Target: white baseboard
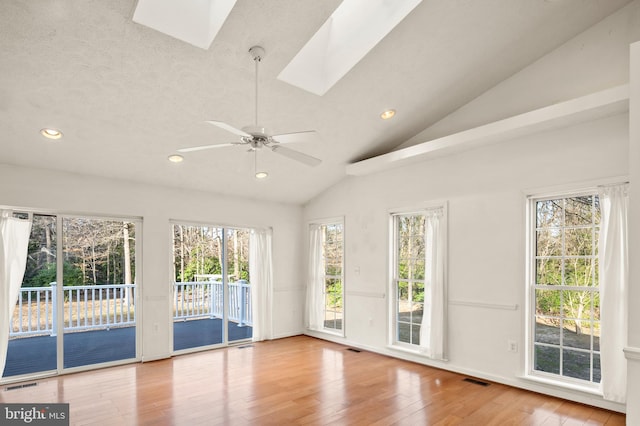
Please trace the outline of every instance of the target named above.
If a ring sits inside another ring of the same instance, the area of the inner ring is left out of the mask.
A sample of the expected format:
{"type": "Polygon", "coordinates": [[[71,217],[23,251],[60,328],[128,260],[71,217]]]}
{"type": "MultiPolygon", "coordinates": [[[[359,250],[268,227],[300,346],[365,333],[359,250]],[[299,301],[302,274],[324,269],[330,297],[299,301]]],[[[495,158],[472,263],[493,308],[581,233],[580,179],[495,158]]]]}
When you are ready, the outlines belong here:
{"type": "Polygon", "coordinates": [[[148,356],[144,356],[141,358],[141,362],[145,363],[146,362],[158,361],[159,360],[171,358],[171,354],[163,354],[161,355],[148,356]]]}
{"type": "Polygon", "coordinates": [[[277,334],[273,336],[272,340],[290,337],[298,336],[303,334],[303,332],[299,330],[297,331],[291,331],[280,333],[277,334]]]}

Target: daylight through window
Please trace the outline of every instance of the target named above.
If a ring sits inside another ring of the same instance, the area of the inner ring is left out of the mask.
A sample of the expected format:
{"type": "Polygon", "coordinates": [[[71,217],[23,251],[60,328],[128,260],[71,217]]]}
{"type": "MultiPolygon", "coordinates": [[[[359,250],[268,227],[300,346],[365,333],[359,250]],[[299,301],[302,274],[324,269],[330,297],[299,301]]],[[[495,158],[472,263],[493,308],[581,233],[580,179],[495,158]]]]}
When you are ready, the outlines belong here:
{"type": "Polygon", "coordinates": [[[597,194],[587,194],[563,198],[532,199],[533,220],[532,229],[533,252],[530,259],[532,274],[531,296],[532,306],[532,335],[531,368],[535,374],[544,375],[570,381],[575,380],[594,384],[600,382],[600,298],[598,276],[598,240],[600,220],[600,204],[597,194]]]}

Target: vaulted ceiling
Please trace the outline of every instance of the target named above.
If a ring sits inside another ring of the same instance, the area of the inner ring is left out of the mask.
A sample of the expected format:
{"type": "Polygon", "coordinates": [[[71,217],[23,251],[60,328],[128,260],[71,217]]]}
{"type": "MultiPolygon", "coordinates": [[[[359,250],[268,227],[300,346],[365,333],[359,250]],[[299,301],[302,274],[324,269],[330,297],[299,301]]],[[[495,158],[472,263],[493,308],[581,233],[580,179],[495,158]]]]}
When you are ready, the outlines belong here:
{"type": "Polygon", "coordinates": [[[628,3],[624,0],[424,0],[322,97],[276,79],[279,74],[340,4],[341,0],[238,0],[209,49],[201,49],[132,21],[136,0],[2,0],[0,10],[0,163],[65,171],[73,173],[201,190],[288,203],[304,203],[345,177],[346,164],[389,151],[628,3]],[[221,120],[238,128],[254,124],[255,66],[247,51],[256,44],[267,50],[259,70],[259,100],[260,124],[275,134],[315,129],[320,135],[319,141],[287,145],[323,161],[313,168],[265,150],[258,152],[259,168],[269,171],[269,178],[259,181],[254,178],[254,155],[237,146],[184,154],[185,160],[177,165],[166,160],[169,155],[184,147],[236,141],[233,135],[204,121],[221,120]],[[38,133],[47,126],[62,130],[64,137],[56,141],[47,140],[38,133]],[[378,115],[387,108],[396,109],[397,116],[383,122],[378,115]]]}

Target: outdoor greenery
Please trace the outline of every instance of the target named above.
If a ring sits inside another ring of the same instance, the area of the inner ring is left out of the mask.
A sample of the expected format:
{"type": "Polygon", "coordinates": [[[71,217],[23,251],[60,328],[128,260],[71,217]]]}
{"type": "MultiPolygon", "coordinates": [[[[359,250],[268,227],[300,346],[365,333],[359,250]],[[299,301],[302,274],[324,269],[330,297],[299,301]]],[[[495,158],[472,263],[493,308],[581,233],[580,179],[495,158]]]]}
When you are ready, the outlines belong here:
{"type": "MultiPolygon", "coordinates": [[[[65,286],[132,283],[135,275],[135,243],[135,225],[128,222],[89,218],[66,218],[62,218],[63,263],[63,277],[65,286]]],[[[56,281],[57,235],[57,218],[53,216],[36,214],[33,218],[26,268],[22,287],[45,287],[56,281]]]]}
{"type": "Polygon", "coordinates": [[[338,330],[342,329],[343,293],[343,283],[342,279],[343,269],[343,223],[332,223],[320,226],[322,250],[322,258],[324,266],[324,280],[325,284],[324,293],[324,313],[325,319],[324,326],[325,328],[338,330]]]}
{"type": "Polygon", "coordinates": [[[600,381],[599,368],[600,302],[598,283],[598,239],[600,219],[599,198],[595,195],[581,196],[537,201],[535,205],[536,219],[535,242],[535,290],[534,295],[536,320],[534,369],[596,382],[600,381]]]}
{"type": "Polygon", "coordinates": [[[206,280],[203,276],[222,277],[223,271],[222,265],[223,261],[223,233],[224,231],[227,254],[226,274],[231,283],[243,279],[250,282],[249,271],[249,230],[203,226],[173,225],[174,239],[174,274],[176,282],[190,282],[206,280]]]}
{"type": "Polygon", "coordinates": [[[396,339],[401,342],[419,345],[420,341],[419,337],[425,301],[425,270],[426,256],[425,241],[426,217],[422,214],[411,214],[407,215],[400,215],[395,218],[395,242],[396,248],[395,265],[397,316],[396,339]]]}

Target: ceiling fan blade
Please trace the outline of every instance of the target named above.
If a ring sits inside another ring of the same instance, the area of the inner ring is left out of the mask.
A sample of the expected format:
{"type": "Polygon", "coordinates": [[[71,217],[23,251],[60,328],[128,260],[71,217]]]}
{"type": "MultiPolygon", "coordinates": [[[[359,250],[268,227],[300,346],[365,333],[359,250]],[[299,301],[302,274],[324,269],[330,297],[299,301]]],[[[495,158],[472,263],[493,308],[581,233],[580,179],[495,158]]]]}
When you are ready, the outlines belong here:
{"type": "Polygon", "coordinates": [[[321,160],[317,158],[311,156],[279,145],[271,146],[272,151],[281,155],[308,165],[314,167],[320,164],[321,160]]]}
{"type": "Polygon", "coordinates": [[[177,152],[185,153],[187,152],[191,152],[210,149],[216,148],[227,147],[237,145],[241,143],[225,143],[223,144],[216,144],[200,146],[185,148],[177,149],[177,152]]]}
{"type": "Polygon", "coordinates": [[[251,135],[226,123],[219,121],[210,120],[205,123],[209,123],[234,134],[239,135],[237,136],[251,137],[251,135]]]}
{"type": "Polygon", "coordinates": [[[284,144],[295,142],[312,142],[317,141],[319,134],[314,130],[306,131],[289,133],[271,136],[273,140],[279,143],[284,144]]]}

